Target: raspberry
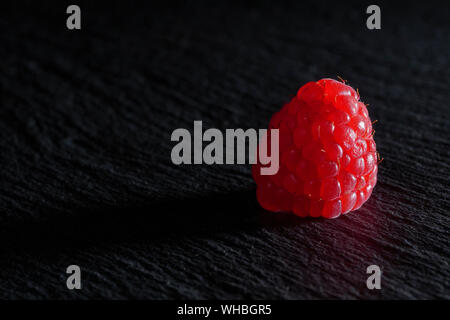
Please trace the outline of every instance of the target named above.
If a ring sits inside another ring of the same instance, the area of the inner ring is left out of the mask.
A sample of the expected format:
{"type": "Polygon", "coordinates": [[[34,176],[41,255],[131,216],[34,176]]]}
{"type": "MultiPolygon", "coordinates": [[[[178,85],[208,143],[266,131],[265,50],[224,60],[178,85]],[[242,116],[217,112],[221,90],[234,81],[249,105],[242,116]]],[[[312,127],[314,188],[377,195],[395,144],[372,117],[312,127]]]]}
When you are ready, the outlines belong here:
{"type": "Polygon", "coordinates": [[[279,129],[280,168],[276,175],[260,175],[261,164],[257,163],[252,168],[252,173],[257,186],[257,199],[262,207],[272,212],[290,211],[301,217],[311,216],[316,217],[334,218],[360,208],[370,196],[377,181],[376,147],[372,132],[372,124],[365,104],[359,101],[359,94],[351,87],[342,82],[331,79],[323,79],[316,82],[310,82],[300,88],[296,96],[279,111],[274,114],[269,124],[269,129],[279,129]]]}

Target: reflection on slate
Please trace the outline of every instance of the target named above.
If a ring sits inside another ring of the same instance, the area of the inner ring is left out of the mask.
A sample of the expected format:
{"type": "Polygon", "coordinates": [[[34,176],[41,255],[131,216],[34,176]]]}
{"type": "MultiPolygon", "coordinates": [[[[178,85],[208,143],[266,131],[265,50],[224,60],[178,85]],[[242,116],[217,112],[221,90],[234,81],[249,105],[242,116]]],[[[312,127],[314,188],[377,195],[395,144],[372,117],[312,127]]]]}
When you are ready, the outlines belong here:
{"type": "Polygon", "coordinates": [[[69,32],[65,25],[65,3],[18,1],[0,4],[0,233],[0,298],[218,298],[269,298],[279,299],[336,298],[386,299],[391,298],[450,298],[449,221],[450,122],[449,115],[450,55],[449,6],[446,2],[382,3],[382,29],[370,31],[365,27],[367,5],[358,1],[334,4],[320,1],[283,3],[227,1],[216,3],[197,1],[170,4],[120,1],[104,3],[79,2],[82,12],[82,30],[69,32]],[[291,215],[267,213],[258,206],[249,165],[173,166],[170,159],[172,130],[192,127],[193,120],[202,120],[205,128],[266,128],[269,118],[306,82],[339,75],[359,90],[373,120],[377,119],[375,141],[384,160],[380,165],[378,183],[370,200],[358,211],[334,220],[300,219],[291,215]],[[382,270],[382,290],[366,289],[366,267],[376,263],[382,270]],[[82,269],[82,290],[66,289],[66,268],[75,263],[82,269]]]}

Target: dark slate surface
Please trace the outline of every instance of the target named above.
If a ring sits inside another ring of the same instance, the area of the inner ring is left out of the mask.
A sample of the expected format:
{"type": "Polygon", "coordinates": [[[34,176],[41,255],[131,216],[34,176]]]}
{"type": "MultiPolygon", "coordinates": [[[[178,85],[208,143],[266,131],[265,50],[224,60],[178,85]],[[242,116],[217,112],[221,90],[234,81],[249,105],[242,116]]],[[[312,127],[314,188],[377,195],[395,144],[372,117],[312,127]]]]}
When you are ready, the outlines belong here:
{"type": "Polygon", "coordinates": [[[88,3],[78,2],[82,8],[82,31],[70,32],[65,27],[67,2],[15,1],[11,4],[2,3],[0,13],[0,298],[202,298],[277,298],[288,299],[321,298],[450,298],[449,269],[449,130],[450,39],[449,6],[446,2],[382,3],[382,31],[368,31],[365,27],[365,2],[295,2],[280,4],[272,2],[187,2],[168,5],[130,2],[88,3]],[[192,128],[194,120],[203,120],[205,127],[230,128],[265,128],[271,115],[306,82],[340,75],[358,88],[376,124],[376,142],[384,160],[380,166],[379,181],[370,200],[358,211],[333,221],[296,218],[264,212],[255,201],[255,187],[248,166],[175,166],[170,162],[171,132],[178,127],[192,128]],[[65,267],[77,263],[82,269],[83,289],[75,292],[65,289],[65,267]],[[367,265],[377,264],[383,269],[382,290],[374,292],[365,287],[367,265]]]}

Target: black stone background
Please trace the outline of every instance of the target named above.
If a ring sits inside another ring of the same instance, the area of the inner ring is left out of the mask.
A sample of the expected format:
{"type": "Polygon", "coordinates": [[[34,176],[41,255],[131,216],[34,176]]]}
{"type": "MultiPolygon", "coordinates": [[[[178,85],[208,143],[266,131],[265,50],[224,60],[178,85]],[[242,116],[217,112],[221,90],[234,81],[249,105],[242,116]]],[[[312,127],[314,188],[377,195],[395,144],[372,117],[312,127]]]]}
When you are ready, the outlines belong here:
{"type": "Polygon", "coordinates": [[[449,161],[450,7],[447,1],[377,2],[382,8],[382,30],[370,31],[365,27],[367,2],[277,1],[195,1],[162,3],[125,1],[94,2],[70,1],[1,1],[0,9],[0,298],[84,298],[291,299],[320,298],[375,299],[449,298],[449,161]],[[170,160],[172,130],[182,127],[192,130],[194,120],[202,120],[205,128],[265,128],[272,115],[307,81],[341,76],[359,89],[375,124],[377,147],[384,159],[380,166],[378,183],[370,200],[358,211],[335,220],[302,219],[286,214],[272,214],[261,210],[257,203],[249,166],[173,165],[170,160]],[[66,30],[66,7],[75,2],[82,8],[82,31],[66,30]],[[65,287],[67,265],[76,264],[82,268],[82,290],[72,292],[65,287]],[[383,270],[381,291],[371,291],[366,288],[366,268],[375,263],[383,270]]]}

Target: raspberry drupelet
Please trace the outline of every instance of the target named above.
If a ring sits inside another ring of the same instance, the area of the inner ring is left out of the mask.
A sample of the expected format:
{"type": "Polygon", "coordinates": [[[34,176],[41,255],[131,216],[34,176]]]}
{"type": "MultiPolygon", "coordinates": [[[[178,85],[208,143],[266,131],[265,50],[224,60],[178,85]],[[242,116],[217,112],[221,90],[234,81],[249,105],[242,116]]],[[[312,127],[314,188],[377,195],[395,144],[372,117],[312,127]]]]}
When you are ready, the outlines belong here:
{"type": "Polygon", "coordinates": [[[370,196],[377,181],[377,160],[376,145],[373,137],[372,124],[365,104],[359,100],[359,94],[351,87],[342,82],[331,79],[323,79],[316,82],[310,82],[301,87],[296,96],[278,112],[273,115],[269,124],[269,129],[279,129],[279,146],[280,166],[276,175],[261,175],[260,170],[261,164],[257,163],[252,168],[253,177],[257,185],[257,199],[261,206],[267,210],[275,212],[282,211],[290,211],[299,216],[334,218],[360,208],[370,196]]]}

